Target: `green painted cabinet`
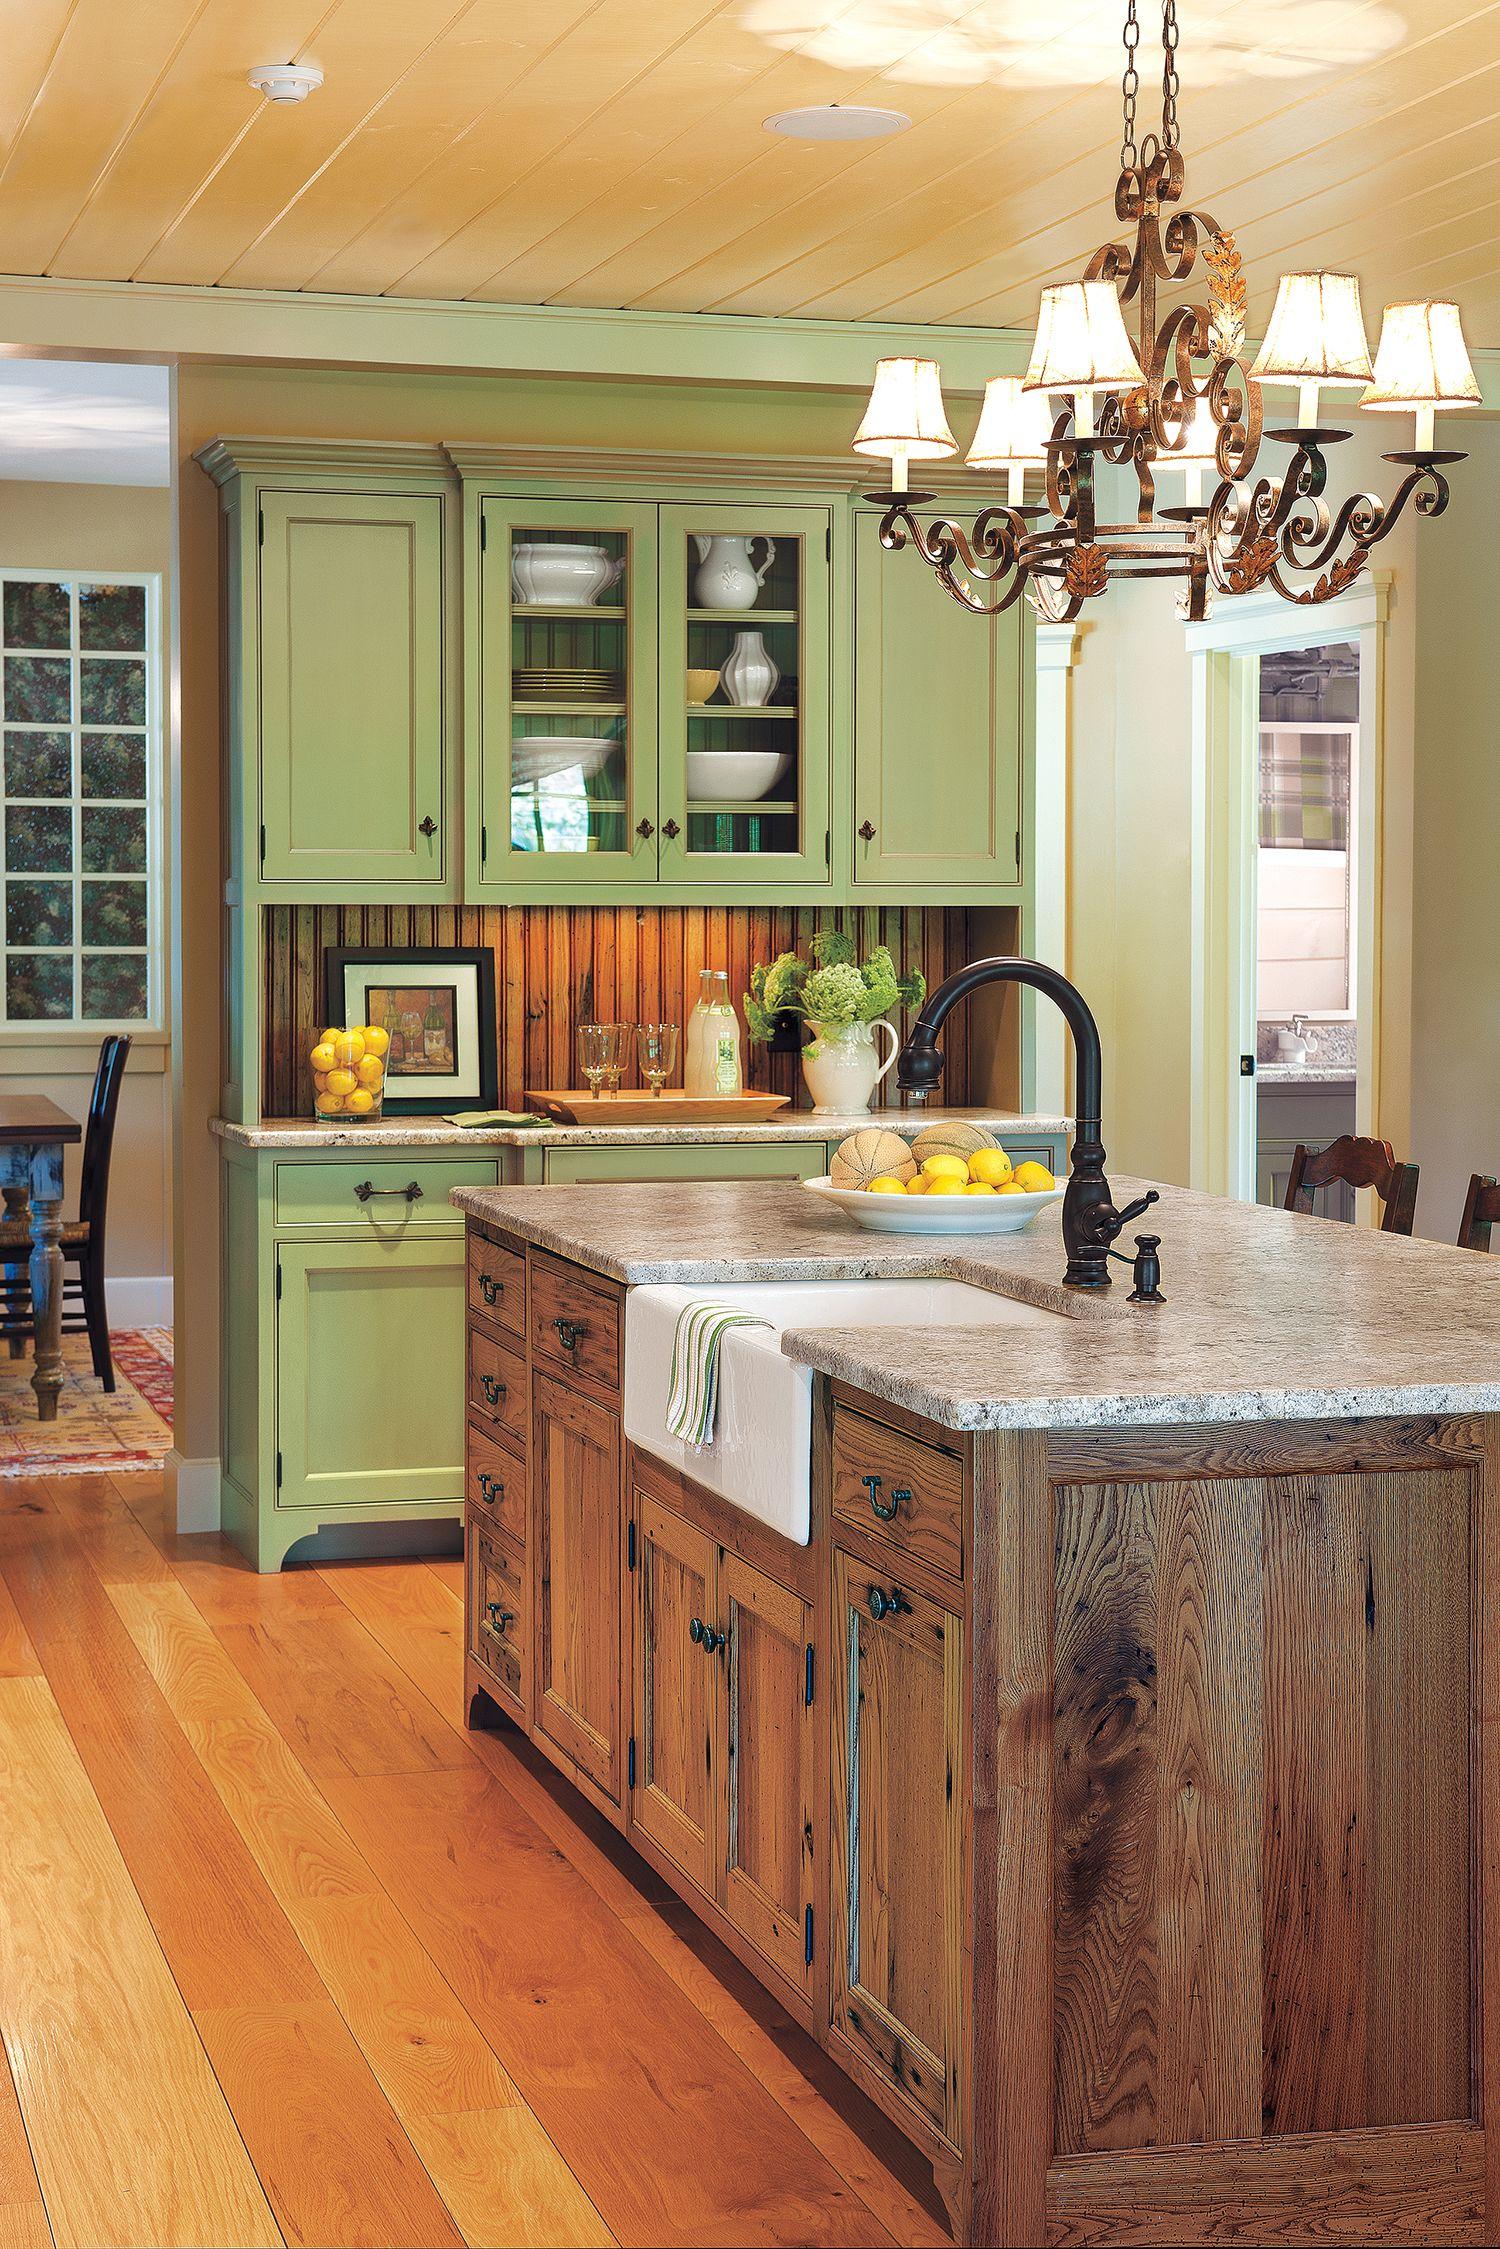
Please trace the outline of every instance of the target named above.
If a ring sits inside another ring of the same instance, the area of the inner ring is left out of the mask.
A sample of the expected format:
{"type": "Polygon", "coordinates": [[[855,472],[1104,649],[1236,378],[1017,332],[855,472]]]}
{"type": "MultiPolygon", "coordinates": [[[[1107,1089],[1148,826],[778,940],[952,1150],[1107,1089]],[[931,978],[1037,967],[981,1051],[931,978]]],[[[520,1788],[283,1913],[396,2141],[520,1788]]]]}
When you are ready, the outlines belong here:
{"type": "Polygon", "coordinates": [[[1024,601],[987,621],[962,608],[909,552],[890,554],[880,546],[878,516],[863,512],[855,524],[855,628],[852,822],[854,895],[875,900],[951,894],[956,898],[1020,896],[1023,870],[1024,795],[1031,653],[1024,601]]]}
{"type": "Polygon", "coordinates": [[[543,1184],[616,1183],[637,1181],[784,1180],[815,1178],[828,1171],[828,1144],[818,1142],[700,1143],[680,1146],[566,1147],[540,1150],[527,1164],[528,1181],[534,1168],[543,1184]]]}
{"type": "Polygon", "coordinates": [[[425,1234],[347,1241],[282,1241],[277,1248],[276,1390],[279,1449],[278,1511],[312,1511],[316,1522],[352,1510],[399,1513],[416,1504],[463,1501],[464,1244],[460,1233],[434,1229],[425,1234]]]}
{"type": "Polygon", "coordinates": [[[444,498],[436,493],[262,489],[258,499],[258,696],[262,879],[268,883],[442,887],[449,841],[446,788],[444,498]]]}

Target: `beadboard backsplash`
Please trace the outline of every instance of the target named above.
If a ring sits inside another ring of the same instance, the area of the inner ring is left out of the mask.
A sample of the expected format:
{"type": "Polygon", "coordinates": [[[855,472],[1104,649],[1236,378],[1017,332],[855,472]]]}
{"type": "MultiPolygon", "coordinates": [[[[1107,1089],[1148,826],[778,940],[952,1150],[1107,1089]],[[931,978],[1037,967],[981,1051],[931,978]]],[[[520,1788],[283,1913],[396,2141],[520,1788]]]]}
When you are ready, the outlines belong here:
{"type": "MultiPolygon", "coordinates": [[[[920,966],[932,986],[969,957],[969,915],[963,908],[457,907],[279,907],[265,908],[266,1027],[261,1111],[268,1116],[312,1113],[308,1033],[324,1024],[324,950],[334,946],[486,945],[495,951],[500,1103],[519,1107],[525,1087],[567,1087],[577,1082],[575,1030],[581,1021],[687,1021],[703,967],[725,967],[731,995],[740,1012],[752,965],[787,949],[805,950],[815,930],[845,927],[861,951],[885,942],[903,973],[920,966]]],[[[746,1081],[752,1089],[789,1093],[798,1106],[810,1106],[795,1055],[773,1055],[746,1040],[746,1081]]],[[[967,1009],[958,1009],[946,1028],[943,1097],[958,1104],[970,1098],[967,1009]]],[[[889,1081],[878,1098],[898,1099],[889,1081]]]]}

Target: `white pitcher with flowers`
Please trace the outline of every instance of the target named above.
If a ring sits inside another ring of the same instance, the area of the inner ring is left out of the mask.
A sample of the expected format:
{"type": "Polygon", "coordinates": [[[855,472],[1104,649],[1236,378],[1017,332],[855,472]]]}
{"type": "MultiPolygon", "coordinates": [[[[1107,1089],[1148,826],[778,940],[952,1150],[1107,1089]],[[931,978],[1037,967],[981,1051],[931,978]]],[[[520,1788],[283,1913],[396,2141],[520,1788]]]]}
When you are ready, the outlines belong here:
{"type": "Polygon", "coordinates": [[[840,930],[821,932],[811,940],[812,964],[790,951],[754,968],[744,1005],[751,1039],[768,1044],[777,1036],[782,1018],[802,1018],[814,1035],[802,1052],[803,1075],[818,1115],[858,1113],[869,1109],[874,1092],[893,1066],[901,1043],[889,1016],[894,1007],[919,1008],[926,993],[926,980],[919,970],[901,978],[887,947],[876,947],[862,964],[851,939],[840,930]],[[890,1045],[883,1059],[876,1045],[876,1033],[884,1033],[890,1045]]]}

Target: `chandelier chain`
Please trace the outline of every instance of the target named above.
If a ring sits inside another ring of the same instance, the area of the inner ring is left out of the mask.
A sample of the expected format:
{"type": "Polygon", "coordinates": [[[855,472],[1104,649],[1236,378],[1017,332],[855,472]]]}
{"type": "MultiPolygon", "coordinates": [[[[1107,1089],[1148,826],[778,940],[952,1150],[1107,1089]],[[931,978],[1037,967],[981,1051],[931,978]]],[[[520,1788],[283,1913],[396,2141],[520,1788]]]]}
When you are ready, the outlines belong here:
{"type": "Polygon", "coordinates": [[[1138,155],[1135,133],[1136,101],[1140,83],[1135,59],[1140,37],[1136,0],[1127,0],[1123,39],[1126,60],[1122,83],[1123,107],[1123,135],[1121,149],[1121,170],[1132,170],[1136,166],[1138,155]]]}
{"type": "Polygon", "coordinates": [[[1177,146],[1179,134],[1177,111],[1179,77],[1176,58],[1179,36],[1176,0],[1164,0],[1162,35],[1163,52],[1162,101],[1162,146],[1169,150],[1177,146]]]}

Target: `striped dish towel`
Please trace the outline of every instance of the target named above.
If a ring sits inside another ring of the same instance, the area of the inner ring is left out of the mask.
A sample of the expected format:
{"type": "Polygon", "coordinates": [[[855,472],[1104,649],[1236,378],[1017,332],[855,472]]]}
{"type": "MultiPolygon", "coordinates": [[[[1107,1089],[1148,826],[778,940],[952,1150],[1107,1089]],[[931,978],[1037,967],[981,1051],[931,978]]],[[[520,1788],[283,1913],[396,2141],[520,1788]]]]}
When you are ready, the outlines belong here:
{"type": "Polygon", "coordinates": [[[696,1300],[686,1305],[679,1314],[675,1328],[666,1419],[668,1432],[699,1450],[714,1442],[720,1349],[725,1332],[735,1326],[769,1326],[773,1323],[730,1305],[711,1300],[696,1300]]]}

